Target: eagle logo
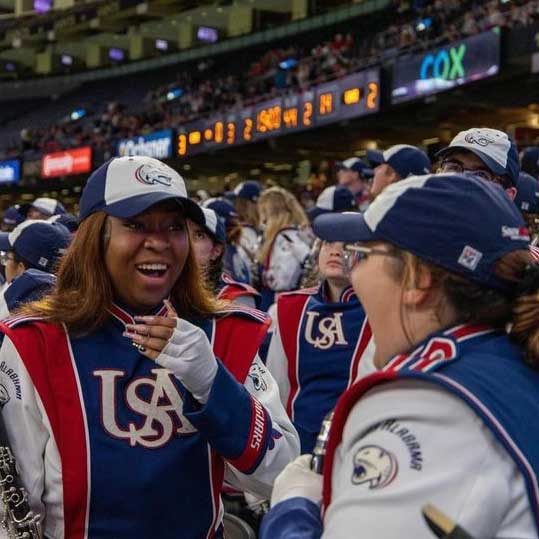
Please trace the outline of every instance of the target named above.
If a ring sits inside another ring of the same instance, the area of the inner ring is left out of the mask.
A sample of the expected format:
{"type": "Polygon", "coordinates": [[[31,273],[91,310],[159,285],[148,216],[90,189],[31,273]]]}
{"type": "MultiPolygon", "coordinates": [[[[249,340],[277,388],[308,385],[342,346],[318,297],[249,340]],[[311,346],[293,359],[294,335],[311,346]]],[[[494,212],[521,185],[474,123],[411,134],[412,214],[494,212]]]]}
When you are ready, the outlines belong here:
{"type": "Polygon", "coordinates": [[[160,184],[167,187],[171,186],[173,181],[172,177],[167,174],[163,171],[149,165],[142,165],[136,169],[135,174],[135,178],[141,183],[148,185],[153,185],[160,184]]]}

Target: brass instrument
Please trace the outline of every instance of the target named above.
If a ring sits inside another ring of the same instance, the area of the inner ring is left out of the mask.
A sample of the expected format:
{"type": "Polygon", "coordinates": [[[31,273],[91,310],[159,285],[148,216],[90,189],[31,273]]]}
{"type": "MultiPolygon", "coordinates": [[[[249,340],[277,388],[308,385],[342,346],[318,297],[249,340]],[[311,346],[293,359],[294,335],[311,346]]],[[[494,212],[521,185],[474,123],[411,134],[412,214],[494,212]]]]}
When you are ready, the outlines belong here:
{"type": "Polygon", "coordinates": [[[19,474],[16,461],[9,444],[2,418],[0,416],[0,497],[3,503],[3,516],[1,524],[6,531],[10,539],[42,539],[40,516],[33,513],[28,504],[28,494],[20,483],[19,474]]]}

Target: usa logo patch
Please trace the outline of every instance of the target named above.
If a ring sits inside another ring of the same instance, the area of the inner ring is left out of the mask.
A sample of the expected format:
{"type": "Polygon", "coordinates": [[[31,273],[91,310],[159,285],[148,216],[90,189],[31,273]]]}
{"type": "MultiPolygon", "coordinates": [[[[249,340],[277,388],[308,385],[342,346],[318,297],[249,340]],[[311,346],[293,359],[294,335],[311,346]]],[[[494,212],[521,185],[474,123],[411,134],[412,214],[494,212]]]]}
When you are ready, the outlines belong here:
{"type": "Polygon", "coordinates": [[[464,247],[458,260],[458,263],[470,270],[473,271],[476,269],[483,255],[480,251],[477,250],[472,247],[468,245],[464,247]]]}

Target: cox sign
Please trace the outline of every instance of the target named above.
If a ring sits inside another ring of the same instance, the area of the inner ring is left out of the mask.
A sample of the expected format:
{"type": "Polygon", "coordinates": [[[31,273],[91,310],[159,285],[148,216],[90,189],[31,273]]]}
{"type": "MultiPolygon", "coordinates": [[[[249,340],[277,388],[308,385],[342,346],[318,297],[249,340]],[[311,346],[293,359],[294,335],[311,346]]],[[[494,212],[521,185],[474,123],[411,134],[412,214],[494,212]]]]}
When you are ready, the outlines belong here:
{"type": "Polygon", "coordinates": [[[416,98],[433,94],[497,74],[499,69],[500,43],[500,34],[497,28],[461,41],[419,55],[405,56],[399,58],[393,67],[392,80],[392,103],[404,102],[416,98]]]}

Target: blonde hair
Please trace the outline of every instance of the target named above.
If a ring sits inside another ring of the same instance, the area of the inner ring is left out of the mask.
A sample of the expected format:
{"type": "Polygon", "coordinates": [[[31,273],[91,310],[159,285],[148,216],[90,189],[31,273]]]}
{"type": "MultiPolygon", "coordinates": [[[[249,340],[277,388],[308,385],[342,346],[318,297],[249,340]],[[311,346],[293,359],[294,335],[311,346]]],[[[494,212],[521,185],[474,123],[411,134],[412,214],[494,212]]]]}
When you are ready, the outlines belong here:
{"type": "Polygon", "coordinates": [[[509,329],[509,336],[523,349],[525,361],[534,368],[539,368],[539,267],[535,266],[529,250],[519,250],[511,252],[499,259],[494,268],[495,275],[510,283],[514,283],[514,290],[506,292],[483,285],[428,262],[409,252],[394,248],[391,252],[400,260],[400,264],[395,264],[395,258],[387,259],[394,278],[405,284],[411,284],[412,276],[417,276],[423,268],[427,268],[431,275],[432,283],[431,288],[438,288],[443,291],[444,302],[448,302],[454,310],[460,323],[483,324],[502,331],[509,329]],[[530,272],[534,278],[531,285],[523,289],[522,284],[530,272]]]}
{"type": "MultiPolygon", "coordinates": [[[[52,323],[65,324],[69,331],[76,335],[87,335],[101,327],[110,316],[108,310],[113,302],[113,286],[105,264],[105,254],[108,244],[108,216],[103,212],[96,212],[85,219],[81,224],[67,252],[61,260],[57,276],[56,284],[51,293],[41,299],[21,307],[17,313],[41,318],[52,323]]],[[[171,292],[171,301],[180,316],[188,318],[205,318],[213,316],[222,306],[212,295],[203,283],[193,252],[189,243],[189,253],[181,275],[174,285],[171,292]]]]}
{"type": "Polygon", "coordinates": [[[302,207],[292,193],[280,187],[272,187],[262,192],[258,202],[258,207],[261,223],[264,223],[263,237],[263,241],[257,258],[260,263],[264,263],[269,255],[276,235],[284,228],[294,226],[299,227],[308,225],[309,221],[302,207]]]}

